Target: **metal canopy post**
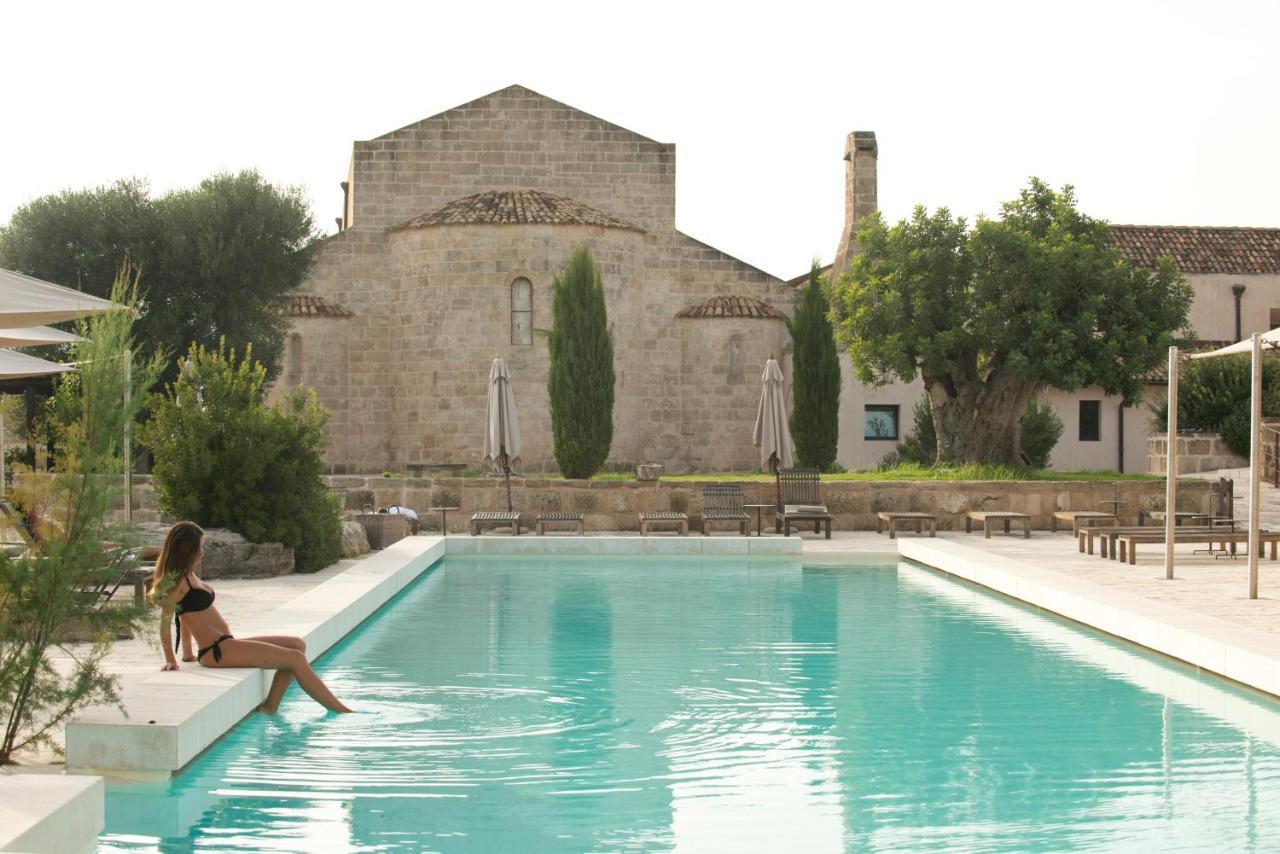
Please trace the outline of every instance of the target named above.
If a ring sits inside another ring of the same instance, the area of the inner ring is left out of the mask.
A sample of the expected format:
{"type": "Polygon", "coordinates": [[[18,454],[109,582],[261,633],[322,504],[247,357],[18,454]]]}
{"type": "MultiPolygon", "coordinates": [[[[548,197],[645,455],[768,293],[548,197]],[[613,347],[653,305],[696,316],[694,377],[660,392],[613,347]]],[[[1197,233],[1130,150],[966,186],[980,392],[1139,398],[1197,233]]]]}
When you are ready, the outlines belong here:
{"type": "Polygon", "coordinates": [[[1168,363],[1168,405],[1166,471],[1165,556],[1165,579],[1174,579],[1174,556],[1177,497],[1177,476],[1178,468],[1177,455],[1178,385],[1178,348],[1173,346],[1169,348],[1168,363]]]}

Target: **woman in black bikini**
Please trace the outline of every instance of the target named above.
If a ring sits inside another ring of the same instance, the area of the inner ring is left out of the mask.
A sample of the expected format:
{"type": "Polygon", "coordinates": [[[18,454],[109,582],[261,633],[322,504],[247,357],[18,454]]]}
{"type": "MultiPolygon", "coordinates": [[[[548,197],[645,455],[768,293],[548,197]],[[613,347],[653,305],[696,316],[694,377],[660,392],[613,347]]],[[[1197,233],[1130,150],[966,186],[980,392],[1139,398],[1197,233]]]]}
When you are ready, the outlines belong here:
{"type": "Polygon", "coordinates": [[[227,624],[213,605],[215,592],[194,574],[203,554],[203,529],[191,522],[182,521],[175,524],[169,531],[154,571],[150,586],[151,594],[162,606],[160,634],[166,660],[163,671],[178,670],[175,654],[178,645],[170,630],[170,615],[180,636],[187,630],[200,648],[195,659],[204,667],[250,667],[277,670],[267,697],[259,709],[267,713],[275,713],[290,682],[296,678],[300,687],[328,710],[343,713],[353,711],[337,699],[312,669],[305,656],[305,643],[301,638],[284,636],[265,636],[237,639],[232,636],[227,624]]]}

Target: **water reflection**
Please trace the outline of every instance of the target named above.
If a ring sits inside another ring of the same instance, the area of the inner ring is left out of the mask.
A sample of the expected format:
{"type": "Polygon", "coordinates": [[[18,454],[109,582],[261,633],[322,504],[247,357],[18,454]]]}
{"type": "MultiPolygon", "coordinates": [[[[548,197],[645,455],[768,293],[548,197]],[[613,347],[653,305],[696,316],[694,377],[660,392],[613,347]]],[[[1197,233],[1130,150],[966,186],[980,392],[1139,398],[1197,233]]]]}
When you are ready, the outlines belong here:
{"type": "Polygon", "coordinates": [[[1274,705],[1110,641],[910,566],[853,569],[723,560],[451,560],[324,660],[324,677],[364,713],[331,717],[292,692],[277,719],[250,718],[171,783],[110,787],[104,849],[558,851],[730,850],[734,851],[1171,849],[1280,850],[1280,720],[1274,705]]]}

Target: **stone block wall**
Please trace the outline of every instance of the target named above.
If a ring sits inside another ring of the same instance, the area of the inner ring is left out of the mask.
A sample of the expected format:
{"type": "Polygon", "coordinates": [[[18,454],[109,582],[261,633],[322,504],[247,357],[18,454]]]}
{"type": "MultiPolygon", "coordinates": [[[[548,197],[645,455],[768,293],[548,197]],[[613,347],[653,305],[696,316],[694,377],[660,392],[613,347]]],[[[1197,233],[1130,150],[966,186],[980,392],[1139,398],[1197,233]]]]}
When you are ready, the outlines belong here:
{"type": "MultiPolygon", "coordinates": [[[[1178,475],[1247,467],[1250,461],[1232,453],[1219,434],[1205,432],[1190,432],[1177,434],[1178,475]]],[[[1168,445],[1166,435],[1152,434],[1148,440],[1147,473],[1161,476],[1167,472],[1168,445]]]]}
{"type": "MultiPolygon", "coordinates": [[[[875,512],[888,511],[936,512],[942,530],[964,530],[964,514],[971,510],[1009,510],[1031,514],[1033,528],[1049,529],[1054,510],[1107,510],[1112,506],[1101,502],[1119,496],[1123,524],[1136,524],[1139,511],[1163,509],[1165,484],[1161,481],[1062,482],[867,482],[835,481],[823,483],[823,496],[835,519],[834,530],[875,530],[875,512]]],[[[588,531],[636,531],[640,511],[679,510],[690,514],[692,527],[700,525],[702,482],[579,481],[517,478],[512,481],[513,506],[523,514],[523,523],[531,525],[538,511],[583,511],[588,531]]],[[[395,503],[418,511],[425,531],[439,531],[440,514],[429,511],[432,506],[462,507],[461,511],[449,514],[450,533],[466,532],[469,515],[480,510],[505,509],[505,491],[501,478],[391,478],[331,475],[329,485],[346,489],[346,507],[355,512],[368,503],[382,508],[395,503]]],[[[1188,481],[1179,485],[1179,510],[1207,512],[1210,508],[1211,482],[1188,481]]],[[[748,503],[770,503],[776,494],[773,482],[743,483],[748,503]]]]}

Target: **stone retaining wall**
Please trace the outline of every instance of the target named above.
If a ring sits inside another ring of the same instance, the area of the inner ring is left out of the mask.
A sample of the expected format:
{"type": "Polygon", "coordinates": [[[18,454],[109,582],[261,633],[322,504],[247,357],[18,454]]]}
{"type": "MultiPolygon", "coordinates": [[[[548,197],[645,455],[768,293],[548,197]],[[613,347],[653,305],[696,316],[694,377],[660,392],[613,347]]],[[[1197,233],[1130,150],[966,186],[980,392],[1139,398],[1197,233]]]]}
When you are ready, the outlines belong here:
{"type": "MultiPolygon", "coordinates": [[[[835,518],[835,530],[874,530],[876,511],[936,512],[941,529],[963,529],[965,512],[972,510],[1011,510],[1031,514],[1033,527],[1049,528],[1052,512],[1059,509],[1108,510],[1114,505],[1102,503],[1119,496],[1124,524],[1136,524],[1138,510],[1163,509],[1165,484],[1161,481],[1086,482],[1082,481],[983,481],[979,482],[899,481],[869,482],[824,481],[823,495],[835,518]]],[[[529,526],[539,511],[582,511],[589,531],[637,531],[639,511],[678,510],[690,513],[692,528],[700,525],[702,482],[584,481],[516,478],[512,482],[513,506],[524,513],[523,523],[529,526]]],[[[421,515],[423,530],[439,531],[440,514],[429,510],[436,505],[462,508],[449,514],[449,532],[466,532],[469,515],[480,510],[505,509],[505,493],[501,478],[391,478],[335,475],[325,478],[331,486],[345,490],[345,507],[354,512],[369,504],[380,507],[396,504],[414,509],[421,515]]],[[[1211,482],[1189,480],[1179,484],[1179,510],[1209,511],[1211,482]]],[[[775,495],[774,483],[744,482],[747,503],[770,503],[775,495]]]]}
{"type": "MultiPolygon", "coordinates": [[[[1231,452],[1219,434],[1208,432],[1185,432],[1177,435],[1178,473],[1185,474],[1248,467],[1249,461],[1231,452]]],[[[1166,435],[1151,435],[1148,441],[1147,473],[1161,475],[1166,473],[1168,445],[1166,435]]]]}

